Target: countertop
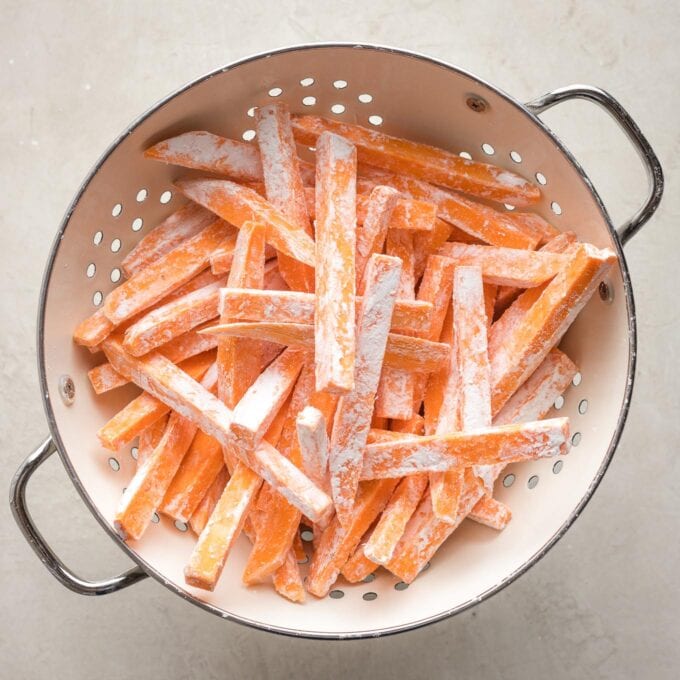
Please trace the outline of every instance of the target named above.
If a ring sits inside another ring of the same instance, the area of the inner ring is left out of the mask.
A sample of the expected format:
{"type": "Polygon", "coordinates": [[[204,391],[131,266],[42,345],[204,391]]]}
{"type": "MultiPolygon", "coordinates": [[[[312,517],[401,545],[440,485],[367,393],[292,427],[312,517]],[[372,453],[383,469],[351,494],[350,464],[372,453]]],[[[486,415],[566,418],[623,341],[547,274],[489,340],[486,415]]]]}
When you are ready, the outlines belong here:
{"type": "MultiPolygon", "coordinates": [[[[258,2],[101,2],[1,0],[0,81],[4,103],[0,126],[3,195],[0,205],[1,318],[0,477],[4,490],[21,460],[48,432],[39,394],[35,355],[36,313],[41,275],[57,225],[77,186],[100,153],[135,116],[180,84],[229,61],[262,50],[301,42],[339,40],[376,42],[414,49],[460,65],[525,100],[574,81],[606,87],[628,108],[659,154],[666,174],[666,193],[658,214],[625,248],[636,295],[639,333],[638,373],[628,422],[616,456],[593,500],[569,532],[541,562],[503,592],[453,619],[404,635],[384,639],[342,643],[294,640],[254,631],[213,617],[177,598],[151,579],[116,595],[92,599],[74,595],[51,578],[17,530],[5,501],[0,509],[0,591],[4,614],[0,626],[0,676],[8,678],[310,678],[668,678],[677,677],[680,655],[678,460],[680,385],[678,278],[680,196],[679,6],[673,2],[454,2],[450,1],[308,3],[285,0],[258,2]]],[[[30,506],[41,529],[69,565],[88,577],[107,576],[126,567],[126,559],[88,513],[55,456],[38,472],[29,491],[30,506]]],[[[573,104],[546,118],[586,167],[616,222],[622,222],[642,200],[646,183],[640,164],[613,122],[587,104],[573,104]]]]}

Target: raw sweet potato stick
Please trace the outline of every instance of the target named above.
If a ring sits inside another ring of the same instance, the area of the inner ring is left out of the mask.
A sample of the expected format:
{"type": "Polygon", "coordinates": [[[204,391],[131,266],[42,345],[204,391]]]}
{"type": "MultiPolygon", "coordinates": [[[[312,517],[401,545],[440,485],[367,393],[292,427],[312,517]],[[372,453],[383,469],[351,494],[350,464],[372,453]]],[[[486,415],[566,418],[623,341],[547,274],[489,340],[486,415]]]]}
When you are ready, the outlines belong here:
{"type": "Polygon", "coordinates": [[[356,150],[341,137],[329,133],[319,136],[316,155],[316,278],[315,341],[316,389],[338,394],[346,394],[354,388],[355,346],[355,289],[356,195],[356,150]]]}
{"type": "Polygon", "coordinates": [[[153,451],[159,443],[166,429],[168,418],[167,414],[156,421],[141,432],[139,436],[139,442],[137,452],[137,466],[142,465],[150,456],[153,451]]]}
{"type": "Polygon", "coordinates": [[[247,222],[259,222],[266,226],[266,241],[278,250],[310,266],[314,267],[314,242],[306,231],[290,221],[277,209],[251,189],[228,180],[210,179],[186,179],[176,181],[176,186],[189,198],[218,215],[228,222],[240,228],[247,222]]]}
{"type": "MultiPolygon", "coordinates": [[[[275,323],[298,323],[313,324],[315,299],[313,294],[294,291],[279,291],[232,288],[223,288],[221,292],[220,310],[223,315],[235,321],[269,321],[275,323]]],[[[393,331],[427,332],[430,327],[433,307],[430,302],[418,300],[396,299],[391,326],[393,331]]],[[[361,305],[361,297],[356,296],[356,306],[361,305]]]]}
{"type": "MultiPolygon", "coordinates": [[[[272,104],[256,108],[255,115],[257,140],[260,151],[267,200],[289,220],[312,238],[313,232],[307,212],[304,186],[300,175],[296,147],[291,128],[289,110],[285,104],[272,104]]],[[[280,271],[283,278],[292,290],[310,292],[314,290],[314,270],[281,252],[278,257],[280,271]]]]}
{"type": "Polygon", "coordinates": [[[126,276],[130,277],[142,269],[168,253],[181,243],[195,236],[215,221],[214,214],[195,204],[189,203],[170,215],[143,237],[125,257],[122,262],[121,266],[126,276]]]}
{"type": "Polygon", "coordinates": [[[489,495],[484,495],[476,504],[468,516],[470,519],[494,529],[500,531],[505,528],[512,518],[512,512],[508,506],[489,495]]]}
{"type": "Polygon", "coordinates": [[[191,516],[189,523],[190,527],[195,534],[200,535],[205,527],[217,503],[223,492],[229,478],[226,467],[223,465],[218,474],[198,505],[191,516]]]}
{"type": "Polygon", "coordinates": [[[399,283],[401,263],[398,258],[372,254],[365,272],[365,290],[358,318],[356,344],[357,348],[352,390],[340,399],[335,415],[330,442],[329,463],[331,490],[337,516],[342,526],[348,529],[353,517],[352,511],[362,465],[363,451],[370,426],[372,411],[380,376],[392,313],[399,283]]]}
{"type": "Polygon", "coordinates": [[[326,423],[323,413],[313,406],[307,406],[297,415],[296,425],[301,457],[302,469],[309,478],[320,488],[328,492],[330,489],[328,477],[328,452],[329,446],[326,423]]]}
{"type": "Polygon", "coordinates": [[[395,172],[409,174],[445,186],[488,199],[519,206],[529,205],[538,201],[541,195],[540,189],[515,173],[487,164],[466,160],[456,154],[424,144],[389,136],[374,129],[370,130],[360,126],[314,116],[296,116],[293,121],[294,134],[299,142],[306,145],[313,145],[324,131],[330,131],[343,136],[356,146],[360,161],[395,172]]]}

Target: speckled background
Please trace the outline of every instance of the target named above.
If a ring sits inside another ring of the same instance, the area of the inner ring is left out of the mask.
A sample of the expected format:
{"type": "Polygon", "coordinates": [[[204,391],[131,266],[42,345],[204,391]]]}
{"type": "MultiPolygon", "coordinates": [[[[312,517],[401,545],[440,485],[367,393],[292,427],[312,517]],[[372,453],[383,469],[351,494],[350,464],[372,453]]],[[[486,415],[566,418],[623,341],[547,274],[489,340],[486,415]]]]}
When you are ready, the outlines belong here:
{"type": "MultiPolygon", "coordinates": [[[[48,575],[17,531],[5,502],[0,508],[0,595],[4,613],[0,625],[0,676],[4,678],[325,678],[677,678],[680,655],[678,460],[679,307],[678,302],[680,108],[678,35],[680,11],[676,2],[466,2],[414,0],[410,2],[192,2],[108,1],[92,2],[0,0],[0,82],[4,112],[0,119],[2,197],[0,201],[1,341],[0,449],[3,489],[21,460],[47,433],[37,383],[34,334],[39,282],[55,229],[76,187],[105,146],[141,111],[183,82],[248,53],[299,42],[333,40],[373,41],[422,51],[467,68],[524,100],[573,81],[607,87],[629,109],[660,155],[667,178],[666,197],[656,217],[625,249],[637,297],[640,351],[636,387],[628,424],[613,464],[583,516],[549,555],[509,589],[455,619],[409,634],[376,641],[341,643],[298,641],[256,632],[209,616],[149,580],[114,596],[93,600],[72,595],[48,575]]],[[[616,221],[626,218],[643,198],[645,179],[636,157],[615,125],[602,113],[585,104],[571,104],[545,116],[586,167],[616,221]]],[[[44,534],[72,567],[88,577],[110,575],[126,566],[125,558],[88,514],[56,458],[43,467],[29,490],[30,505],[44,534]]]]}

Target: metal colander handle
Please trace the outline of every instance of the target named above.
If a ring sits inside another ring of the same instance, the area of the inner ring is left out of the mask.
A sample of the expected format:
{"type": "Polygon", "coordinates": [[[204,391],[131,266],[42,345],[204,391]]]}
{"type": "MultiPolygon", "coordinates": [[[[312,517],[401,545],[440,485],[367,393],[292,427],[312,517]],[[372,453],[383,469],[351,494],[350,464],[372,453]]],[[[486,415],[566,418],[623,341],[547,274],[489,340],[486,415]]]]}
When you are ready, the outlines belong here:
{"type": "Polygon", "coordinates": [[[60,583],[76,593],[84,595],[102,595],[115,592],[134,584],[148,576],[140,567],[136,567],[110,579],[98,581],[87,581],[74,574],[51,549],[35,525],[26,505],[26,490],[28,482],[33,474],[57,449],[49,436],[40,446],[27,457],[14,475],[10,489],[10,504],[14,518],[26,539],[43,564],[60,583]]]}
{"type": "Polygon", "coordinates": [[[618,101],[606,91],[594,86],[579,84],[575,84],[553,90],[526,103],[526,107],[535,114],[539,114],[560,103],[574,99],[583,99],[594,103],[601,107],[617,122],[633,145],[642,160],[648,179],[648,195],[643,204],[634,215],[621,225],[617,231],[621,244],[625,245],[652,216],[658,207],[663,193],[664,185],[663,171],[658,158],[644,135],[634,120],[618,101]]]}

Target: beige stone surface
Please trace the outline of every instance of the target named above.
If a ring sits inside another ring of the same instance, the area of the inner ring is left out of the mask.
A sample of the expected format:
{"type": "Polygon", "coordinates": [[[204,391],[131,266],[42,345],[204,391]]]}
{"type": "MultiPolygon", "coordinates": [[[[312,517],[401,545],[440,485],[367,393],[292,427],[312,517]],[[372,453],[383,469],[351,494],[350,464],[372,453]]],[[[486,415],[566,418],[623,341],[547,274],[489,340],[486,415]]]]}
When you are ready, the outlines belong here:
{"type": "MultiPolygon", "coordinates": [[[[0,428],[1,486],[7,490],[13,470],[46,433],[35,362],[35,322],[40,279],[55,230],[76,187],[105,146],[142,110],[182,83],[231,60],[261,50],[307,41],[346,40],[384,43],[425,52],[471,70],[524,100],[573,81],[597,84],[613,92],[634,116],[659,154],[667,177],[666,197],[656,217],[625,249],[638,302],[639,366],[631,413],[619,450],[601,486],[581,518],[544,560],[502,593],[451,620],[406,635],[352,643],[301,641],[268,635],[219,620],[188,604],[150,580],[117,595],[95,599],[79,597],[62,588],[44,569],[14,526],[6,501],[0,508],[0,604],[0,676],[4,678],[336,678],[673,678],[680,667],[678,458],[680,390],[678,253],[680,249],[679,5],[671,2],[457,2],[438,0],[309,3],[287,0],[238,2],[0,0],[0,90],[3,102],[0,124],[2,195],[0,202],[0,320],[0,428]]],[[[645,185],[642,169],[618,129],[605,115],[584,104],[571,104],[545,117],[584,163],[616,221],[622,221],[641,202],[645,185]]],[[[35,478],[28,497],[43,533],[71,566],[90,578],[124,569],[127,561],[86,510],[57,460],[50,460],[35,478]]]]}

